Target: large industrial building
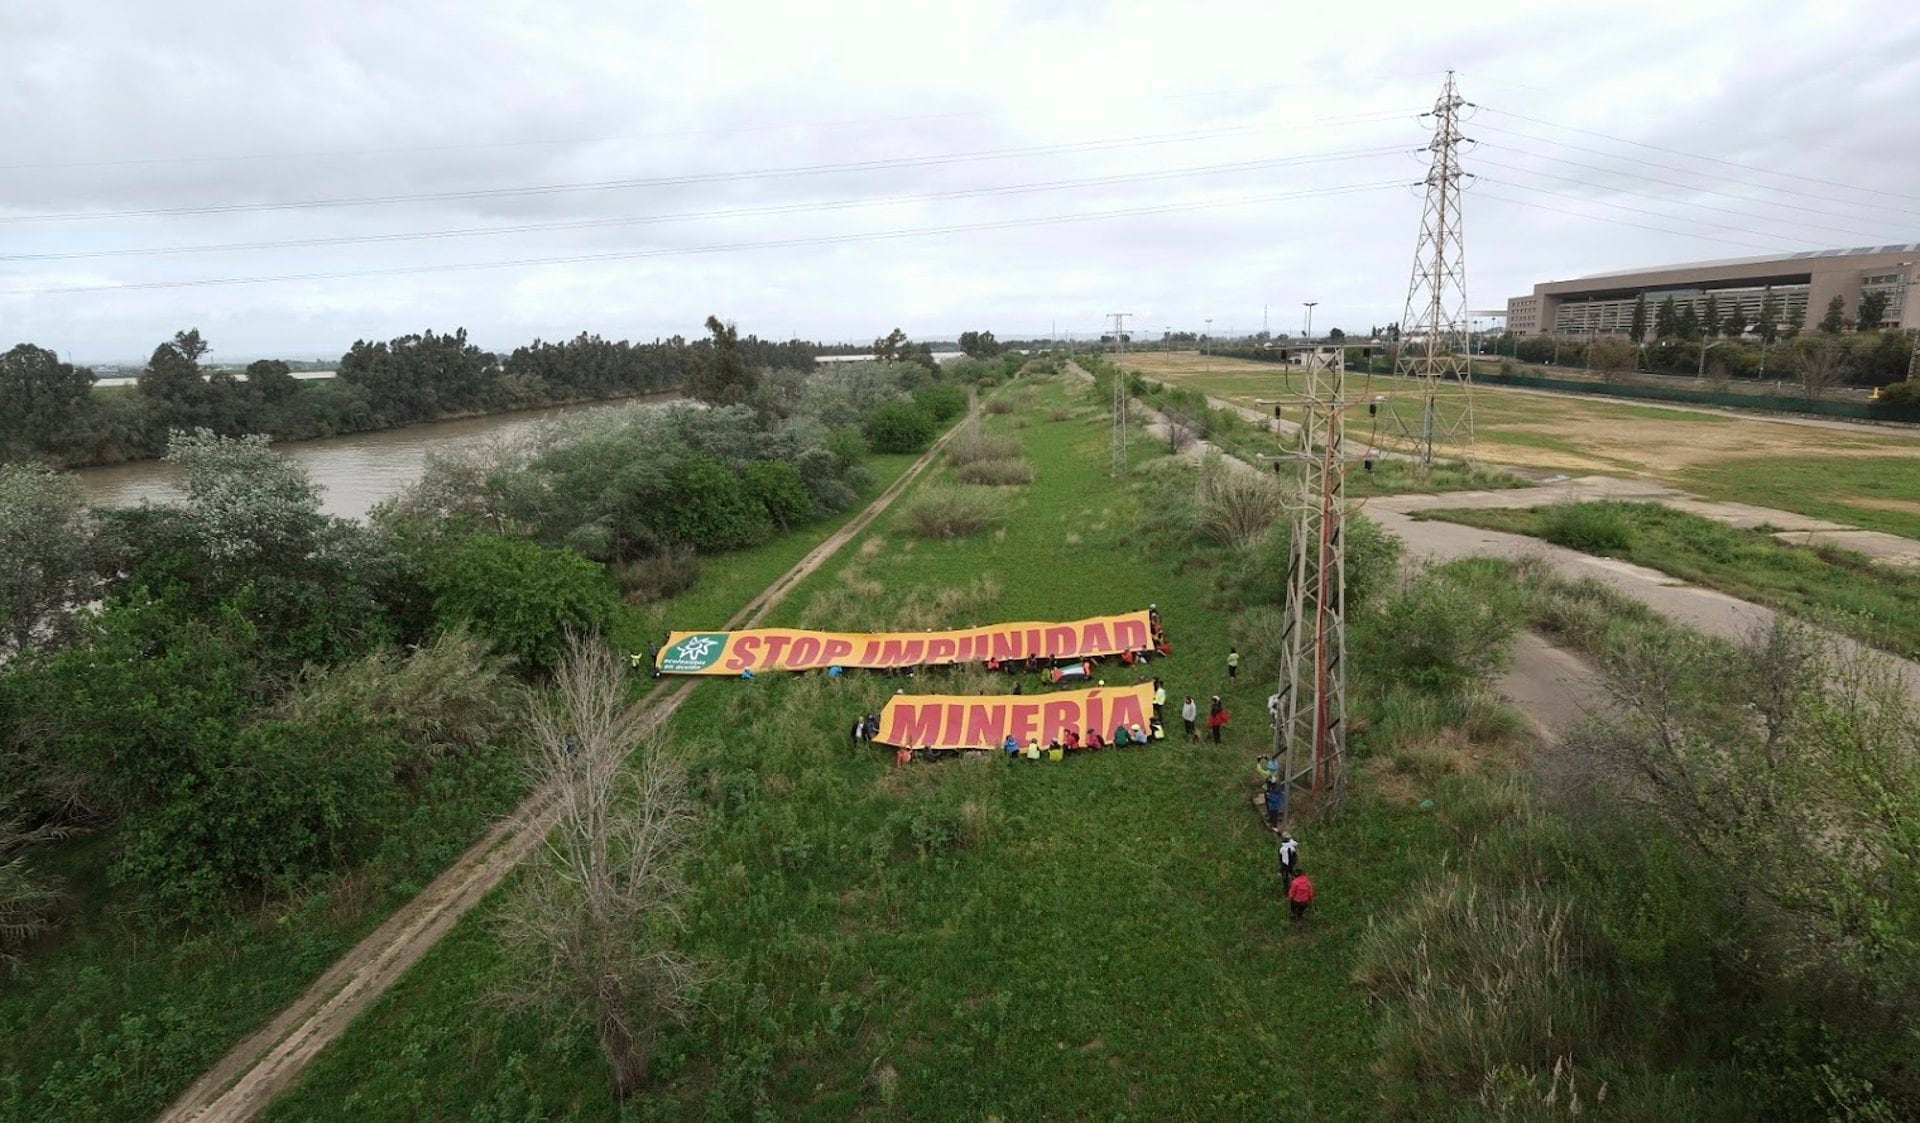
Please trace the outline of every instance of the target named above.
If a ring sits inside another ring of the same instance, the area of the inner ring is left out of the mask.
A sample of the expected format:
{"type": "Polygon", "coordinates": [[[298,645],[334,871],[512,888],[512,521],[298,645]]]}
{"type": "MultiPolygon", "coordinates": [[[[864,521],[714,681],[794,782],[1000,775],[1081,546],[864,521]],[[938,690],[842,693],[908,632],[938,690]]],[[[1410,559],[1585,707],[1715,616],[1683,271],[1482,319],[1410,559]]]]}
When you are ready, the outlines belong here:
{"type": "Polygon", "coordinates": [[[1716,261],[1604,274],[1536,285],[1532,294],[1508,301],[1507,326],[1517,336],[1558,336],[1628,335],[1636,303],[1644,295],[1649,309],[1649,331],[1653,310],[1671,296],[1681,308],[1693,302],[1699,315],[1709,294],[1723,317],[1737,306],[1751,325],[1769,288],[1780,302],[1782,326],[1797,324],[1812,331],[1835,295],[1842,297],[1849,321],[1855,317],[1863,292],[1886,291],[1889,297],[1885,319],[1887,328],[1920,327],[1920,244],[1901,244],[1716,261]]]}

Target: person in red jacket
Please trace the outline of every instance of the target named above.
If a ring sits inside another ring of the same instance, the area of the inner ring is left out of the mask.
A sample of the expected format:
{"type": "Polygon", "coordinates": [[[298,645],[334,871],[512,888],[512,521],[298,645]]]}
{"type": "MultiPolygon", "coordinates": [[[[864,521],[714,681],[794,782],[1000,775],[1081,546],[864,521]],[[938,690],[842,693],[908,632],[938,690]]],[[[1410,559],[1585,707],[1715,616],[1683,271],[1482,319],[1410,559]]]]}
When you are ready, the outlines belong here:
{"type": "Polygon", "coordinates": [[[1302,924],[1307,911],[1314,899],[1314,890],[1311,880],[1297,867],[1286,892],[1292,919],[1296,926],[1302,924]]]}

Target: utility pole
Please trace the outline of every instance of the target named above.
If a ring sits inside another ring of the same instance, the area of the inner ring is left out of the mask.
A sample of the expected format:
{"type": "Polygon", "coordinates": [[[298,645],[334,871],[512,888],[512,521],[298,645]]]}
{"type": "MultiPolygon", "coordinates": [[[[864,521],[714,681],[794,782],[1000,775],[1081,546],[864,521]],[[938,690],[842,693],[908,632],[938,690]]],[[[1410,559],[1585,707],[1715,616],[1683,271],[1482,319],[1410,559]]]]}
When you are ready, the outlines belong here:
{"type": "Polygon", "coordinates": [[[1318,301],[1308,301],[1303,303],[1307,311],[1306,318],[1306,340],[1308,351],[1308,365],[1312,366],[1316,352],[1314,336],[1312,326],[1313,310],[1317,305],[1318,301]]]}
{"type": "Polygon", "coordinates": [[[1294,520],[1282,643],[1286,663],[1280,675],[1274,752],[1282,758],[1287,817],[1293,818],[1305,797],[1317,813],[1337,807],[1345,795],[1346,676],[1345,581],[1345,348],[1340,348],[1329,363],[1314,362],[1311,338],[1303,383],[1302,419],[1295,456],[1300,465],[1300,492],[1294,520]]]}
{"type": "Polygon", "coordinates": [[[1263,338],[1262,342],[1265,342],[1270,335],[1268,319],[1268,305],[1263,304],[1262,333],[1263,338]]]}
{"type": "Polygon", "coordinates": [[[1431,469],[1437,447],[1453,446],[1463,458],[1472,459],[1474,449],[1471,401],[1471,356],[1462,354],[1461,339],[1468,334],[1461,187],[1464,177],[1457,153],[1463,140],[1458,112],[1467,104],[1460,95],[1451,70],[1429,116],[1434,119],[1434,134],[1427,147],[1432,155],[1425,183],[1425,202],[1402,322],[1403,333],[1417,324],[1424,337],[1418,349],[1402,348],[1394,366],[1396,375],[1416,380],[1423,398],[1416,432],[1396,416],[1401,432],[1412,438],[1414,459],[1421,472],[1431,469]]]}
{"type": "Polygon", "coordinates": [[[1126,475],[1128,466],[1128,429],[1126,383],[1127,376],[1124,367],[1126,344],[1124,321],[1132,313],[1110,313],[1119,357],[1115,363],[1111,449],[1111,477],[1117,479],[1126,475]]]}
{"type": "Polygon", "coordinates": [[[1212,345],[1211,328],[1212,318],[1206,318],[1204,322],[1206,326],[1206,333],[1203,343],[1203,354],[1205,358],[1205,371],[1210,373],[1210,361],[1212,345]]]}

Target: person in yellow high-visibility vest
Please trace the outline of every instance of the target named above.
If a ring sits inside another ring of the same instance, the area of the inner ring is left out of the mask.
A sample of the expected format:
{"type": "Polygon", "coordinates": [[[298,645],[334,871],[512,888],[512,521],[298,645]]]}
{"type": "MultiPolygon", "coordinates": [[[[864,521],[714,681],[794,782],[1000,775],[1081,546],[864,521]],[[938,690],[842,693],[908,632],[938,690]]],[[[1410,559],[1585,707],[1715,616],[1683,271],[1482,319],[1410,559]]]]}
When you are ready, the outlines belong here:
{"type": "Polygon", "coordinates": [[[1156,723],[1163,721],[1163,710],[1167,700],[1167,692],[1163,680],[1157,677],[1154,680],[1153,707],[1153,718],[1156,723]]]}

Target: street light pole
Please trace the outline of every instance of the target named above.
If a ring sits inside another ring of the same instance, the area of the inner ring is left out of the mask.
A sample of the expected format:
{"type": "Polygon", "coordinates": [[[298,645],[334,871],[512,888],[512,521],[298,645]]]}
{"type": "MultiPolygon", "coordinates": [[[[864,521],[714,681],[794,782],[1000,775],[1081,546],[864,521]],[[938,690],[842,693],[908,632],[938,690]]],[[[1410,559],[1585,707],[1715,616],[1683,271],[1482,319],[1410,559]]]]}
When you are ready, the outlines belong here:
{"type": "Polygon", "coordinates": [[[1211,328],[1212,318],[1206,318],[1204,322],[1206,326],[1206,334],[1203,344],[1203,353],[1205,357],[1205,371],[1210,373],[1211,339],[1211,328]]]}

